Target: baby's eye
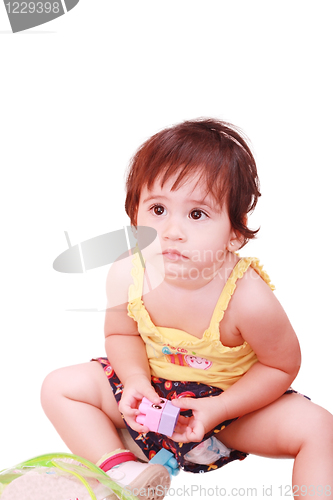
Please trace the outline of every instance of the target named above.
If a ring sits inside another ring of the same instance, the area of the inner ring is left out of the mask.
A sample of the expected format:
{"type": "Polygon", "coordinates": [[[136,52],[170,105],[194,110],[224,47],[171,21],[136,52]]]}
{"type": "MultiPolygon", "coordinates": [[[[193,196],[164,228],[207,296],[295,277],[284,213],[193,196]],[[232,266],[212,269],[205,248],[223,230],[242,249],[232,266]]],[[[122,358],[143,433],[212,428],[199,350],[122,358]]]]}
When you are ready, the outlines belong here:
{"type": "Polygon", "coordinates": [[[206,213],[199,209],[195,209],[190,212],[189,217],[194,220],[202,220],[208,217],[206,213]]]}
{"type": "Polygon", "coordinates": [[[162,205],[155,205],[150,209],[155,215],[159,216],[160,215],[165,215],[166,210],[165,209],[162,205]]]}

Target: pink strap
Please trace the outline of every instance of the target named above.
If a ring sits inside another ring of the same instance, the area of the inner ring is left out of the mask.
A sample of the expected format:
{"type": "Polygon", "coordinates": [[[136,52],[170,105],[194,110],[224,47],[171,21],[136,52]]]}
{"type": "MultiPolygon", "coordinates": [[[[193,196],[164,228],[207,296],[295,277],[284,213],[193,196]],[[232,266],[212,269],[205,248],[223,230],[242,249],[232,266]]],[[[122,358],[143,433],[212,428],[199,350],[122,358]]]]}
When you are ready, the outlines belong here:
{"type": "Polygon", "coordinates": [[[134,454],[130,452],[124,452],[113,455],[105,460],[99,467],[105,472],[106,472],[111,469],[111,468],[124,462],[131,461],[136,461],[136,458],[134,454]]]}

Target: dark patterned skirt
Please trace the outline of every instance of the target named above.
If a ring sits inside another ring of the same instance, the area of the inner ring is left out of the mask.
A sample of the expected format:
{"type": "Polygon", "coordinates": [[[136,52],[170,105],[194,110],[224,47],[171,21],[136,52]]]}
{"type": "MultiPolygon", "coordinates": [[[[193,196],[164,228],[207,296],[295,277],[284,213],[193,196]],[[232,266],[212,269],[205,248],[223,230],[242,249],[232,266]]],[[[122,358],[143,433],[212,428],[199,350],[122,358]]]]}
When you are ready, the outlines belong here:
{"type": "MultiPolygon", "coordinates": [[[[202,473],[217,469],[235,460],[243,460],[248,454],[238,450],[231,450],[230,455],[220,458],[216,461],[208,465],[201,465],[191,462],[184,456],[201,443],[197,442],[179,443],[164,435],[155,432],[139,433],[130,428],[124,418],[124,422],[131,436],[149,460],[163,448],[167,449],[173,453],[179,465],[182,470],[194,473],[202,473]]],[[[217,396],[224,391],[221,389],[196,382],[182,382],[172,381],[160,378],[152,377],[152,385],[159,396],[169,400],[176,399],[182,397],[192,397],[196,398],[211,397],[217,396]]],[[[107,358],[103,357],[93,359],[101,364],[108,379],[117,403],[119,404],[123,390],[123,386],[119,379],[112,368],[107,358]]],[[[218,433],[238,418],[234,418],[223,422],[218,425],[204,436],[203,441],[218,433]]],[[[185,410],[180,412],[183,416],[192,417],[192,410],[185,410]]],[[[290,388],[285,394],[298,392],[290,388]]]]}
{"type": "MultiPolygon", "coordinates": [[[[187,471],[195,473],[201,473],[217,469],[234,460],[243,460],[248,454],[237,450],[232,450],[229,456],[219,458],[216,462],[208,465],[199,465],[186,460],[185,455],[200,443],[198,442],[182,443],[178,443],[166,436],[155,432],[139,433],[133,430],[124,420],[130,434],[146,456],[150,460],[160,449],[165,448],[173,453],[181,469],[187,471]]],[[[152,377],[152,385],[159,396],[169,400],[187,396],[197,398],[217,396],[223,392],[221,389],[196,382],[181,382],[171,381],[160,378],[152,377]]],[[[121,398],[123,390],[123,386],[111,366],[107,358],[95,358],[94,361],[98,361],[102,366],[108,379],[114,395],[118,404],[121,398]]],[[[204,436],[203,441],[223,430],[228,425],[236,419],[232,419],[223,422],[210,431],[204,436]]],[[[192,415],[192,410],[183,410],[180,414],[189,417],[192,415]]]]}

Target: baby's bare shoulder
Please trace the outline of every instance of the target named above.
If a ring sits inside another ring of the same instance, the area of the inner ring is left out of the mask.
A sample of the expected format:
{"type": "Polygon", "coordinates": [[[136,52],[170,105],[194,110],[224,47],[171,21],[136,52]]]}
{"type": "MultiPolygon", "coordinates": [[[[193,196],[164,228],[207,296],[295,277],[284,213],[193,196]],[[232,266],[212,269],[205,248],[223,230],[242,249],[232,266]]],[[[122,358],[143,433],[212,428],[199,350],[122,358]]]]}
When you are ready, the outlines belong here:
{"type": "Polygon", "coordinates": [[[106,290],[108,305],[108,307],[112,307],[117,305],[122,304],[128,301],[128,289],[133,280],[131,273],[132,265],[133,267],[132,261],[133,257],[127,253],[122,255],[117,261],[113,263],[109,270],[107,277],[106,284],[106,290]]]}
{"type": "Polygon", "coordinates": [[[235,293],[235,301],[240,303],[245,312],[249,313],[252,311],[256,312],[265,309],[269,306],[277,305],[278,301],[274,293],[268,283],[250,266],[243,277],[237,281],[237,288],[236,286],[237,293],[235,293]]]}

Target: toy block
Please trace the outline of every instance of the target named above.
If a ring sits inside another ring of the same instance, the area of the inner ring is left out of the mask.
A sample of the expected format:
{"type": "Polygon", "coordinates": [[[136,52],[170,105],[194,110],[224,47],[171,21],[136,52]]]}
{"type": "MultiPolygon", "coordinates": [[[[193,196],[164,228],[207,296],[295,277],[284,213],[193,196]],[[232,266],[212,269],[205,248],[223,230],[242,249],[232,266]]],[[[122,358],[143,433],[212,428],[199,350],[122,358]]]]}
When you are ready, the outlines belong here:
{"type": "Polygon", "coordinates": [[[140,413],[136,418],[137,422],[148,427],[150,431],[157,432],[168,436],[172,435],[180,413],[180,409],[176,407],[169,401],[161,397],[159,404],[155,404],[144,397],[139,407],[140,413]]]}
{"type": "Polygon", "coordinates": [[[160,464],[167,468],[168,471],[170,476],[176,476],[179,472],[179,466],[177,461],[175,458],[173,453],[163,448],[150,460],[150,463],[155,464],[160,464]]]}
{"type": "Polygon", "coordinates": [[[163,409],[158,429],[158,432],[165,435],[170,436],[173,434],[175,426],[177,422],[180,411],[180,408],[174,407],[170,401],[166,401],[166,403],[163,409]]]}

